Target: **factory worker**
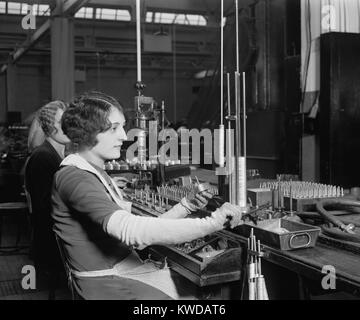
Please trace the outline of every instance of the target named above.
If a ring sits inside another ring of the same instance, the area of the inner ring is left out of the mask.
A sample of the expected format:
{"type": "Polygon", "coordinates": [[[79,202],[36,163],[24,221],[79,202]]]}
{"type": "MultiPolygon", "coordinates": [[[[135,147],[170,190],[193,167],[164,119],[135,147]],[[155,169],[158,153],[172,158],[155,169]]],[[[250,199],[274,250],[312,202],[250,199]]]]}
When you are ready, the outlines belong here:
{"type": "Polygon", "coordinates": [[[228,220],[233,227],[241,223],[241,215],[237,207],[227,203],[205,218],[186,218],[207,200],[199,197],[192,202],[184,198],[181,202],[165,213],[159,218],[138,216],[131,213],[132,203],[124,200],[122,193],[103,169],[105,161],[119,158],[122,144],[127,138],[124,128],[125,119],[122,107],[114,98],[98,92],[92,92],[76,98],[65,112],[62,121],[62,129],[79,151],[68,156],[62,161],[60,170],[56,173],[53,188],[53,209],[54,229],[63,248],[67,263],[72,270],[72,276],[76,292],[83,299],[182,299],[181,293],[172,278],[174,274],[166,267],[161,269],[150,261],[141,261],[134,249],[142,249],[149,245],[160,244],[168,245],[182,243],[193,240],[223,229],[228,220]]]}
{"type": "MultiPolygon", "coordinates": [[[[56,281],[54,274],[61,272],[63,268],[52,227],[53,223],[51,216],[52,207],[51,200],[51,192],[54,175],[64,157],[65,144],[70,141],[61,130],[61,118],[66,107],[62,101],[54,101],[47,104],[40,109],[37,114],[37,121],[41,131],[45,137],[45,141],[39,146],[35,148],[27,161],[25,168],[25,185],[28,197],[28,201],[31,206],[32,241],[31,248],[31,254],[34,261],[38,277],[43,276],[45,281],[56,281]]],[[[36,132],[32,132],[33,136],[38,134],[36,132]]],[[[56,285],[54,282],[49,285],[56,285]]]]}
{"type": "Polygon", "coordinates": [[[29,129],[28,138],[27,144],[29,153],[30,153],[37,147],[44,143],[45,139],[45,135],[41,127],[38,116],[38,113],[36,113],[32,121],[29,129]]]}

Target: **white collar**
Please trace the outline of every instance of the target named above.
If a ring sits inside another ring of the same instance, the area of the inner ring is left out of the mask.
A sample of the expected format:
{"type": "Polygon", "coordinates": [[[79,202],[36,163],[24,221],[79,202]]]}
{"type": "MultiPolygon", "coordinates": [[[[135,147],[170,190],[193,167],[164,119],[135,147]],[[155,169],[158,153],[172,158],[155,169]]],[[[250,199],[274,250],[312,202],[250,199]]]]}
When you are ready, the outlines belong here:
{"type": "Polygon", "coordinates": [[[97,175],[98,173],[98,171],[86,160],[77,153],[73,153],[75,154],[71,154],[64,158],[60,165],[61,166],[74,166],[80,169],[88,171],[93,173],[97,175]]]}
{"type": "Polygon", "coordinates": [[[117,194],[117,197],[114,192],[110,187],[102,175],[85,159],[77,153],[68,155],[61,163],[60,166],[73,166],[78,168],[92,173],[96,175],[108,191],[110,195],[117,204],[121,207],[130,212],[131,212],[131,202],[125,201],[123,199],[122,193],[118,188],[114,181],[110,178],[112,184],[117,194]]]}

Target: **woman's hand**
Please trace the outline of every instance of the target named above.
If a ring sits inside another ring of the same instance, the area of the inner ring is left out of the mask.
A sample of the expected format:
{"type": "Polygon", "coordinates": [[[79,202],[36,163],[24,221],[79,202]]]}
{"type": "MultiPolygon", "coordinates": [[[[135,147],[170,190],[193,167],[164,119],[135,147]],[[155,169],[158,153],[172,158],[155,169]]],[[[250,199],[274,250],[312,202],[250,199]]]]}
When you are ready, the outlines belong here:
{"type": "Polygon", "coordinates": [[[207,205],[209,200],[213,197],[213,194],[208,191],[207,192],[206,184],[202,184],[202,189],[204,191],[200,191],[194,194],[194,193],[189,194],[186,198],[185,196],[181,201],[181,204],[186,207],[186,208],[192,212],[202,209],[207,205]]]}
{"type": "Polygon", "coordinates": [[[242,217],[242,213],[240,207],[227,202],[222,205],[222,206],[212,213],[212,217],[225,227],[229,224],[231,229],[243,223],[242,217]]]}

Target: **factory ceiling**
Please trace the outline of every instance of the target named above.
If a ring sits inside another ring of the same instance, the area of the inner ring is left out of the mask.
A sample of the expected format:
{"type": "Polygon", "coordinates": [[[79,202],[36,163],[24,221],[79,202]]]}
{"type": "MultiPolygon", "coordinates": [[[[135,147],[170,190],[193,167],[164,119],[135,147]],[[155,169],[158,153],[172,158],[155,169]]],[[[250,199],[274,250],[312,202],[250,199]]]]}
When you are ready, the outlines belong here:
{"type": "MultiPolygon", "coordinates": [[[[202,13],[213,14],[220,11],[220,0],[142,0],[140,4],[146,8],[152,8],[165,10],[178,11],[185,11],[202,13]]],[[[135,7],[135,0],[90,0],[89,4],[93,6],[106,7],[135,7]]],[[[48,4],[53,7],[56,6],[56,0],[16,0],[16,2],[27,3],[48,4]]],[[[224,0],[224,9],[225,11],[230,8],[234,5],[234,0],[224,0]]],[[[249,2],[240,0],[239,2],[240,6],[242,2],[249,2]]],[[[68,0],[64,0],[65,3],[68,0]]]]}

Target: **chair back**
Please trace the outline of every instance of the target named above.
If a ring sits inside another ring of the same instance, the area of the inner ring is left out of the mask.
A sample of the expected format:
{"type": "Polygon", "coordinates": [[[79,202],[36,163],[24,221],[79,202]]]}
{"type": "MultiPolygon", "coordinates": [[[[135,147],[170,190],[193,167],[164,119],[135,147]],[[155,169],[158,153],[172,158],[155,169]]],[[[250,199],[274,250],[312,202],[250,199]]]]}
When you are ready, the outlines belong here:
{"type": "Polygon", "coordinates": [[[61,238],[58,236],[56,232],[55,233],[55,237],[57,244],[60,253],[61,259],[63,263],[66,275],[67,276],[68,286],[71,292],[72,298],[72,300],[76,300],[76,291],[73,280],[71,268],[67,261],[66,254],[61,238]]]}
{"type": "Polygon", "coordinates": [[[24,174],[23,187],[26,199],[28,206],[29,214],[31,215],[33,213],[32,208],[32,204],[31,200],[30,193],[28,190],[27,186],[26,177],[27,165],[30,158],[31,157],[28,157],[25,162],[24,167],[24,174]]]}

